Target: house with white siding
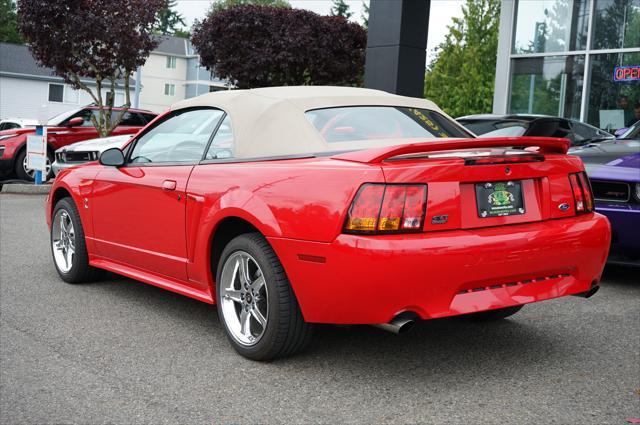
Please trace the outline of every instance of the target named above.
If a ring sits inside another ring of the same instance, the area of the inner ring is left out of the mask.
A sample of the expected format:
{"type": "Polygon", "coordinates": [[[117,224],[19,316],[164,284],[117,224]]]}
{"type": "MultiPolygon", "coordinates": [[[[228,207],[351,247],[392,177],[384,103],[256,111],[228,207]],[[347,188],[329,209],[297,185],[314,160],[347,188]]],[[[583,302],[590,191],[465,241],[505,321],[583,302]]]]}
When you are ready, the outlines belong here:
{"type": "Polygon", "coordinates": [[[185,38],[169,36],[162,36],[162,40],[158,46],[150,55],[146,62],[141,68],[140,79],[142,83],[142,88],[140,94],[140,108],[147,109],[160,113],[165,110],[172,104],[180,100],[193,97],[213,91],[230,89],[227,82],[218,78],[205,68],[200,65],[200,58],[190,41],[185,38]]]}
{"type": "MultiPolygon", "coordinates": [[[[0,118],[18,117],[44,121],[60,113],[82,106],[93,103],[91,96],[83,90],[75,90],[69,85],[64,83],[63,79],[55,75],[52,69],[39,66],[25,45],[1,42],[0,47],[0,118]]],[[[125,94],[121,81],[116,90],[114,105],[124,104],[125,94]]],[[[90,87],[95,88],[95,82],[89,79],[81,80],[90,87]]],[[[107,90],[103,90],[103,98],[106,98],[107,90]]],[[[133,81],[130,93],[133,99],[133,85],[133,81]]]]}
{"type": "MultiPolygon", "coordinates": [[[[25,45],[6,43],[0,43],[0,119],[12,117],[35,119],[41,121],[71,109],[93,103],[93,99],[85,91],[75,90],[54,74],[51,69],[39,66],[25,45]]],[[[140,87],[139,105],[134,105],[135,93],[135,78],[131,79],[130,95],[133,106],[161,113],[175,102],[212,91],[229,89],[227,82],[218,78],[199,64],[199,56],[188,39],[169,36],[161,36],[161,41],[157,48],[152,52],[138,74],[140,87]]],[[[121,83],[117,88],[114,105],[120,105],[125,102],[124,90],[121,83]]],[[[81,80],[92,88],[96,83],[89,79],[81,80]]],[[[106,90],[103,90],[103,98],[106,98],[106,90]]]]}

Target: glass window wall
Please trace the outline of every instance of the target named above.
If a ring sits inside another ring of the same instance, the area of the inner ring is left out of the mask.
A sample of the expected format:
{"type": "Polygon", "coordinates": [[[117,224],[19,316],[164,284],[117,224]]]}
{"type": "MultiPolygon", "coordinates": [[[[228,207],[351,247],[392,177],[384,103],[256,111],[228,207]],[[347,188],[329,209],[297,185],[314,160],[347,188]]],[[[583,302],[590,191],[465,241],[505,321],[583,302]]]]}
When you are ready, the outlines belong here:
{"type": "Polygon", "coordinates": [[[510,109],[511,113],[541,114],[576,119],[580,118],[584,68],[584,55],[575,55],[571,56],[552,56],[528,58],[512,58],[512,67],[510,109]]]}
{"type": "Polygon", "coordinates": [[[637,53],[615,53],[591,55],[590,83],[589,87],[587,115],[586,121],[593,125],[611,132],[630,126],[640,119],[640,80],[618,81],[614,80],[614,71],[617,66],[640,65],[640,52],[637,53]]]}
{"type": "Polygon", "coordinates": [[[589,0],[528,0],[518,2],[517,7],[513,47],[513,52],[518,54],[537,53],[565,52],[585,49],[587,42],[589,14],[589,0]]]}

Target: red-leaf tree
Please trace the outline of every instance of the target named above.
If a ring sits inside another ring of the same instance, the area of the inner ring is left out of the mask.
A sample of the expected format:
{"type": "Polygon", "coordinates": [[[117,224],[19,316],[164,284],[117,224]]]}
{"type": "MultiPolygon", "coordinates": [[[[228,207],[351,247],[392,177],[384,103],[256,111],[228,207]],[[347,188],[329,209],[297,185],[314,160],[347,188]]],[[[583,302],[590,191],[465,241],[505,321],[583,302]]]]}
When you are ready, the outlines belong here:
{"type": "Polygon", "coordinates": [[[99,109],[98,119],[92,117],[92,121],[101,136],[106,136],[117,126],[130,104],[130,75],[136,68],[144,63],[149,54],[157,45],[158,41],[151,33],[157,11],[167,6],[166,0],[21,0],[18,4],[19,27],[33,55],[41,65],[52,68],[55,73],[76,89],[88,92],[99,109]],[[120,81],[125,92],[125,103],[122,110],[112,117],[113,100],[120,81]],[[94,79],[96,84],[94,90],[81,79],[94,79]],[[103,88],[108,92],[107,96],[103,97],[103,88]]]}
{"type": "Polygon", "coordinates": [[[250,5],[242,5],[219,11],[213,11],[201,22],[194,24],[192,41],[201,57],[202,64],[222,78],[227,78],[240,88],[250,88],[281,85],[360,85],[363,73],[367,35],[362,27],[339,16],[322,16],[306,10],[250,5]]]}

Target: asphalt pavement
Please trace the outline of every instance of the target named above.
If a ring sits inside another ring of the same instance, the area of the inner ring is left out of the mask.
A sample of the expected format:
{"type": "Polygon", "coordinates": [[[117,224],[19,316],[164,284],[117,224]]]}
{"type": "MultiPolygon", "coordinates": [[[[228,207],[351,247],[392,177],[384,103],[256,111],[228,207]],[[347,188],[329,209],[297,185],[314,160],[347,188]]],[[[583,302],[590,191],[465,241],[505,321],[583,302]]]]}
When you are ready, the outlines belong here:
{"type": "Polygon", "coordinates": [[[571,297],[529,305],[513,318],[497,323],[476,324],[453,318],[422,322],[407,334],[398,336],[365,326],[319,328],[309,349],[297,357],[266,363],[248,361],[235,353],[225,339],[214,307],[160,289],[111,274],[102,282],[85,285],[67,285],[58,278],[51,259],[43,211],[44,195],[0,194],[0,424],[82,423],[156,424],[283,423],[407,423],[460,424],[528,423],[543,424],[625,424],[630,418],[640,418],[640,269],[613,268],[606,270],[601,291],[589,300],[571,297]]]}

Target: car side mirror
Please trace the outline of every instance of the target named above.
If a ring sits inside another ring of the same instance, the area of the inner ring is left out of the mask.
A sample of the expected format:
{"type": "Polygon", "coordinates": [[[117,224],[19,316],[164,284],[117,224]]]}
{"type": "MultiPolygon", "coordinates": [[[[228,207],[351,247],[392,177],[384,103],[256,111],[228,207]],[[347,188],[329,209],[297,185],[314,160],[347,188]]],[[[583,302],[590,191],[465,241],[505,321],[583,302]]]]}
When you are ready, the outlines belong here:
{"type": "Polygon", "coordinates": [[[118,148],[111,148],[106,150],[100,155],[99,159],[99,163],[106,166],[110,166],[119,167],[125,164],[125,160],[124,155],[122,151],[118,148]]]}
{"type": "Polygon", "coordinates": [[[80,117],[75,117],[71,119],[68,122],[67,126],[69,127],[73,127],[82,125],[84,122],[84,118],[80,117]]]}

